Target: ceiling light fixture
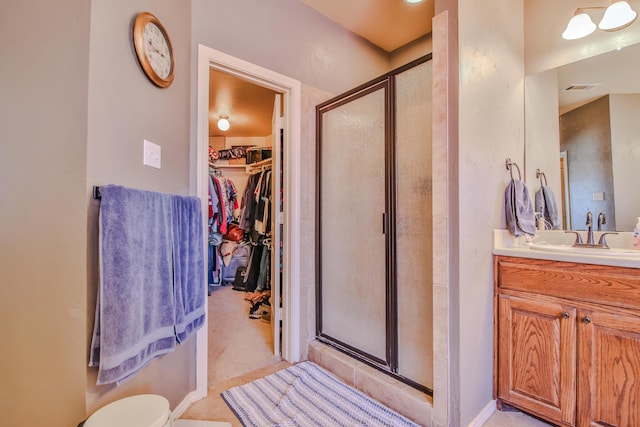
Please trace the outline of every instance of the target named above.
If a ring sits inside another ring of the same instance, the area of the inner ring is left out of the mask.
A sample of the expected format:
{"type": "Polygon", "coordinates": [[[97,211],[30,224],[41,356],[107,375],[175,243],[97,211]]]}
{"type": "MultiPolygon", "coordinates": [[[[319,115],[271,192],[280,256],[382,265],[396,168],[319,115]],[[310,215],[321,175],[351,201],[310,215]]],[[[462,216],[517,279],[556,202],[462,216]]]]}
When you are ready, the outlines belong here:
{"type": "Polygon", "coordinates": [[[222,131],[227,131],[230,127],[230,123],[228,119],[228,116],[224,115],[220,115],[220,118],[217,123],[217,127],[222,131]]]}
{"type": "Polygon", "coordinates": [[[586,13],[586,10],[605,10],[603,17],[598,26],[601,29],[607,31],[616,31],[627,27],[633,23],[637,17],[637,12],[634,11],[626,0],[614,1],[607,7],[585,7],[577,9],[567,25],[562,37],[567,40],[573,40],[585,37],[589,35],[595,31],[596,27],[592,20],[590,15],[586,13]]]}
{"type": "Polygon", "coordinates": [[[585,37],[589,35],[595,31],[596,25],[592,21],[589,15],[581,9],[578,9],[571,19],[562,35],[563,38],[567,40],[573,40],[585,37]]]}
{"type": "Polygon", "coordinates": [[[405,0],[407,3],[414,4],[420,3],[424,1],[425,0],[405,0]]]}
{"type": "Polygon", "coordinates": [[[631,7],[627,1],[616,1],[609,6],[605,11],[604,15],[598,27],[602,30],[609,31],[616,31],[627,27],[635,21],[637,17],[637,13],[631,7]]]}

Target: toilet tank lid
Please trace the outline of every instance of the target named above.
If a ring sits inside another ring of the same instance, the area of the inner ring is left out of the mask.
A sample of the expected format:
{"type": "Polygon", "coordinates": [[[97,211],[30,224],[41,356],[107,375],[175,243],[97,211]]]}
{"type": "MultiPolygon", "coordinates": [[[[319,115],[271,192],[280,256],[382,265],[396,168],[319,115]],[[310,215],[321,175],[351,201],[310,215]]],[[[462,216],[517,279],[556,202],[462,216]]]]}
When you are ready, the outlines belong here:
{"type": "Polygon", "coordinates": [[[162,396],[150,394],[132,396],[121,399],[111,403],[101,408],[88,418],[83,427],[111,427],[115,426],[122,427],[160,427],[164,426],[171,415],[168,400],[162,396]]]}

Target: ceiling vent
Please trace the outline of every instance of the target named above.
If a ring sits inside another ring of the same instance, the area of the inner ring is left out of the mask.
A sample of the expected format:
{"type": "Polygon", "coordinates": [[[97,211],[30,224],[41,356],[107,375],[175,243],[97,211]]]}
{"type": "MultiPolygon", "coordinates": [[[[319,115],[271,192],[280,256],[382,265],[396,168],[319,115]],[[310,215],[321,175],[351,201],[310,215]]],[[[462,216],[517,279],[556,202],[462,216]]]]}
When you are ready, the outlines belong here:
{"type": "Polygon", "coordinates": [[[600,85],[598,84],[571,84],[560,90],[563,91],[587,91],[592,89],[595,87],[600,85]]]}

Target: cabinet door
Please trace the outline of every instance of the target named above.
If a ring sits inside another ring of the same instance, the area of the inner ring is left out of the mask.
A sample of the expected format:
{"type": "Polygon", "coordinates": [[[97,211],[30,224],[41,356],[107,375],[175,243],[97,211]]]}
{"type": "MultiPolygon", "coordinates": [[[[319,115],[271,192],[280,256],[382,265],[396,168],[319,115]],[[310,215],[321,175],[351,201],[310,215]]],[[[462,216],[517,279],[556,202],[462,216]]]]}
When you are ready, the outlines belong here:
{"type": "Polygon", "coordinates": [[[498,398],[504,402],[525,410],[548,420],[566,425],[574,425],[576,390],[575,386],[576,364],[576,310],[551,301],[499,295],[498,311],[498,398]]]}
{"type": "Polygon", "coordinates": [[[578,318],[579,342],[579,351],[578,414],[580,426],[640,426],[640,318],[601,311],[590,312],[581,310],[578,318]]]}

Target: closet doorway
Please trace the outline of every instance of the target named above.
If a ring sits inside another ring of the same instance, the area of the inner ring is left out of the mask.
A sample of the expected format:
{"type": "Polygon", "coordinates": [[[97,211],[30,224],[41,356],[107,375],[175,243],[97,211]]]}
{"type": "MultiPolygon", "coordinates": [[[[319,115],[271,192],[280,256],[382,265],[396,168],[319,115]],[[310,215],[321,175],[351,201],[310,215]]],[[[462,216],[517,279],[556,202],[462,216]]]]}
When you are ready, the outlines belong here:
{"type": "Polygon", "coordinates": [[[208,168],[209,175],[208,250],[208,319],[209,347],[208,382],[209,386],[281,361],[281,271],[283,189],[282,185],[283,113],[280,93],[215,68],[210,68],[209,89],[209,149],[208,168]]]}
{"type": "MultiPolygon", "coordinates": [[[[230,189],[236,187],[238,208],[241,207],[243,193],[252,185],[250,180],[260,175],[262,190],[269,190],[259,196],[260,201],[270,199],[271,203],[261,207],[261,213],[270,212],[268,222],[246,230],[245,247],[248,257],[254,256],[255,272],[252,293],[233,289],[234,284],[218,270],[217,274],[207,274],[207,290],[212,292],[207,302],[209,328],[203,328],[198,332],[197,351],[196,399],[206,396],[209,378],[213,371],[214,380],[222,380],[260,368],[255,363],[268,364],[281,357],[293,363],[300,359],[299,340],[299,257],[299,151],[300,83],[294,80],[206,47],[199,45],[197,106],[196,192],[205,203],[209,198],[209,185],[217,174],[216,187],[223,181],[230,189]],[[229,79],[235,84],[250,86],[272,95],[272,105],[264,111],[273,127],[268,136],[239,139],[226,137],[224,142],[210,132],[210,121],[216,122],[224,114],[232,125],[241,126],[244,119],[230,104],[231,99],[225,100],[226,93],[211,94],[210,78],[229,79]],[[258,298],[265,309],[268,302],[269,310],[259,310],[260,317],[249,318],[256,301],[251,301],[249,297],[264,296],[264,289],[257,289],[255,280],[260,276],[263,286],[265,273],[269,278],[266,282],[269,291],[265,298],[258,298]],[[251,147],[251,160],[264,155],[264,161],[249,165],[241,164],[246,157],[229,160],[221,157],[238,157],[236,148],[247,153],[251,147]],[[253,330],[243,339],[242,323],[253,330]],[[209,153],[217,153],[217,159],[210,163],[209,153]],[[224,316],[233,313],[238,322],[224,316]],[[260,352],[254,357],[243,357],[252,352],[260,352]],[[226,312],[236,307],[239,312],[226,312]],[[261,254],[269,254],[267,262],[261,254]],[[210,370],[208,364],[219,365],[210,370]],[[256,255],[256,246],[262,250],[256,255]],[[270,267],[261,270],[260,265],[270,267]]],[[[209,220],[209,206],[203,202],[203,213],[209,220]]],[[[209,242],[205,253],[209,253],[209,242]]],[[[267,215],[260,218],[267,221],[267,215]]]]}

